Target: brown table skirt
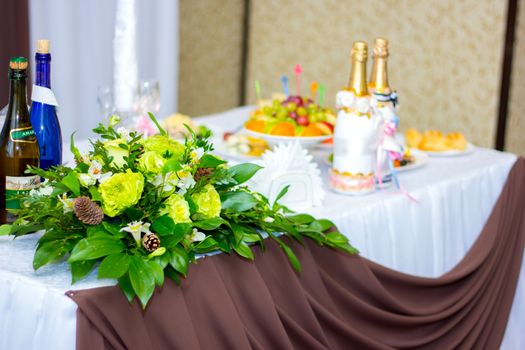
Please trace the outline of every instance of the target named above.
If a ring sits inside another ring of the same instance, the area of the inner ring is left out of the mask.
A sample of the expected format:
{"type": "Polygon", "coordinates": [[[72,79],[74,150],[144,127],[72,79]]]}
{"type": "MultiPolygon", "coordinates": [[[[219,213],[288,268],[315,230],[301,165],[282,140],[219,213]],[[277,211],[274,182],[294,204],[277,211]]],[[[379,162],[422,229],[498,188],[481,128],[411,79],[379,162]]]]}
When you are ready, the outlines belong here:
{"type": "Polygon", "coordinates": [[[307,241],[304,247],[295,247],[304,271],[299,275],[293,271],[285,256],[275,244],[268,242],[266,251],[262,254],[259,248],[253,248],[256,258],[254,262],[223,254],[203,259],[190,268],[189,277],[180,287],[169,281],[155,293],[144,312],[136,302],[129,304],[118,287],[106,287],[67,293],[78,304],[77,321],[77,348],[81,350],[112,349],[443,349],[498,349],[504,334],[518,279],[525,241],[525,160],[520,158],[515,165],[486,225],[472,248],[455,268],[439,278],[420,278],[393,271],[359,256],[349,256],[307,241]]]}

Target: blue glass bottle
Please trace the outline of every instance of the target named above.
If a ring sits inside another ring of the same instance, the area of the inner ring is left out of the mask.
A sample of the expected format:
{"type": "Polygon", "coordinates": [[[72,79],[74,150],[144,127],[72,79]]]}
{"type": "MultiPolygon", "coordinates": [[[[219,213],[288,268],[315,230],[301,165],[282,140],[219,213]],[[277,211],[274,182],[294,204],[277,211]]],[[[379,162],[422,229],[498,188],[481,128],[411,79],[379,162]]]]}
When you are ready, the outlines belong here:
{"type": "MultiPolygon", "coordinates": [[[[40,150],[40,167],[47,170],[49,167],[58,165],[62,163],[62,141],[61,130],[56,110],[56,106],[43,102],[35,101],[35,94],[33,91],[33,98],[30,115],[31,123],[36,134],[40,150]]],[[[35,66],[36,74],[35,85],[50,89],[51,88],[50,75],[50,70],[51,56],[48,50],[48,40],[39,40],[37,53],[35,55],[35,66]]]]}

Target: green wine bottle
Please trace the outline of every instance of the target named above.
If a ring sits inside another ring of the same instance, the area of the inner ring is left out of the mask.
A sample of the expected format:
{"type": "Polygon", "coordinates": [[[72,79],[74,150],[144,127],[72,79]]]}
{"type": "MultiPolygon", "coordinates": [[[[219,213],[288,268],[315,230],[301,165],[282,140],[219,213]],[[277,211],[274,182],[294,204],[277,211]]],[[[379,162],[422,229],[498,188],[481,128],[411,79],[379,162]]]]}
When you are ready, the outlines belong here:
{"type": "Polygon", "coordinates": [[[40,176],[30,175],[25,173],[27,166],[39,167],[39,148],[35,133],[30,122],[30,117],[27,105],[26,84],[28,61],[23,56],[10,59],[9,68],[10,90],[8,109],[5,122],[0,135],[0,223],[12,223],[17,217],[8,210],[20,208],[20,196],[37,187],[40,181],[40,176]]]}

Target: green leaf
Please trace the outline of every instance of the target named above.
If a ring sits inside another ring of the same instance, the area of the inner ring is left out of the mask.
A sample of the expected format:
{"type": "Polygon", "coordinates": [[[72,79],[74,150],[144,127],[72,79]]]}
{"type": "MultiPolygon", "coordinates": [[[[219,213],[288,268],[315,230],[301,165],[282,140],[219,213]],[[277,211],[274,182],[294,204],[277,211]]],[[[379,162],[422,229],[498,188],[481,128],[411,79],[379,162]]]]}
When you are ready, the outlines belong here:
{"type": "Polygon", "coordinates": [[[175,225],[175,223],[172,218],[171,219],[168,215],[164,215],[154,220],[154,221],[152,225],[152,230],[160,235],[170,235],[174,233],[175,225]]]}
{"type": "Polygon", "coordinates": [[[214,217],[216,218],[211,218],[199,221],[197,221],[193,222],[193,226],[203,230],[214,230],[221,226],[222,224],[226,223],[226,221],[220,217],[214,217]]]}
{"type": "Polygon", "coordinates": [[[9,235],[11,231],[12,226],[7,224],[5,224],[0,226],[0,236],[7,235],[9,235]]]}
{"type": "Polygon", "coordinates": [[[167,133],[161,126],[158,122],[154,115],[150,112],[148,112],[148,114],[149,118],[153,121],[159,131],[160,134],[164,136],[165,136],[169,135],[167,133]]]}
{"type": "Polygon", "coordinates": [[[260,236],[256,234],[244,234],[242,238],[243,241],[247,243],[250,243],[261,242],[262,240],[261,236],[260,236]]]}
{"type": "Polygon", "coordinates": [[[214,168],[222,164],[226,163],[227,162],[213,155],[209,154],[204,154],[201,158],[199,163],[199,167],[204,168],[214,168]]]}
{"type": "Polygon", "coordinates": [[[134,291],[141,303],[144,310],[149,300],[153,294],[155,287],[155,281],[152,269],[146,260],[136,256],[131,256],[131,260],[129,266],[129,270],[128,272],[130,281],[134,291]]]}
{"type": "Polygon", "coordinates": [[[213,236],[215,237],[214,238],[217,243],[219,249],[224,252],[229,253],[231,252],[230,244],[228,238],[223,234],[217,234],[213,236]]]}
{"type": "Polygon", "coordinates": [[[185,236],[191,232],[192,226],[190,223],[179,223],[174,225],[176,226],[175,227],[171,235],[163,236],[162,239],[162,246],[163,246],[169,249],[175,247],[184,237],[185,236]]]}
{"type": "Polygon", "coordinates": [[[129,303],[130,301],[130,304],[135,296],[135,293],[132,286],[130,281],[129,274],[126,274],[121,277],[118,280],[119,287],[120,287],[126,297],[129,303]]]}
{"type": "Polygon", "coordinates": [[[226,192],[221,194],[222,209],[229,210],[236,212],[241,212],[246,211],[256,206],[258,202],[256,198],[251,194],[247,192],[241,191],[234,191],[230,192],[226,192]]]}
{"type": "Polygon", "coordinates": [[[335,227],[335,225],[332,221],[325,219],[319,219],[321,220],[317,220],[317,221],[320,225],[323,232],[333,227],[335,227]]]}
{"type": "Polygon", "coordinates": [[[296,214],[298,215],[288,216],[286,217],[295,223],[300,225],[305,224],[309,224],[315,221],[315,219],[313,216],[306,214],[296,214]]]}
{"type": "Polygon", "coordinates": [[[25,225],[18,225],[16,224],[12,226],[10,234],[18,236],[24,235],[26,234],[35,232],[43,229],[44,227],[40,224],[30,224],[32,223],[25,225]]]}
{"type": "Polygon", "coordinates": [[[140,210],[136,208],[132,207],[125,209],[125,213],[128,217],[130,222],[131,221],[137,221],[143,218],[144,217],[144,213],[140,210]]]}
{"type": "Polygon", "coordinates": [[[71,263],[72,280],[72,284],[74,284],[80,280],[84,278],[92,271],[94,267],[97,262],[96,258],[95,260],[88,260],[77,262],[71,263]]]}
{"type": "Polygon", "coordinates": [[[158,265],[160,265],[162,269],[166,268],[168,265],[170,261],[171,256],[169,252],[166,252],[166,253],[160,256],[156,256],[154,259],[154,261],[156,261],[158,265]]]}
{"type": "Polygon", "coordinates": [[[90,195],[91,193],[91,198],[93,201],[102,202],[102,198],[98,190],[95,186],[91,186],[89,189],[90,195]]]}
{"type": "Polygon", "coordinates": [[[162,174],[165,175],[170,172],[174,172],[178,171],[182,169],[182,167],[179,161],[175,159],[171,159],[166,162],[161,170],[162,174]]]}
{"type": "Polygon", "coordinates": [[[189,258],[187,253],[182,247],[178,246],[177,246],[173,248],[172,248],[170,252],[171,257],[169,263],[174,269],[180,273],[185,277],[186,277],[188,270],[189,262],[189,258]]]}
{"type": "Polygon", "coordinates": [[[301,265],[296,255],[295,255],[290,247],[286,245],[283,241],[278,238],[274,236],[270,237],[276,241],[287,256],[293,268],[299,273],[301,272],[301,265]]]}
{"type": "Polygon", "coordinates": [[[103,220],[102,225],[106,231],[115,236],[119,237],[123,237],[127,235],[127,233],[120,231],[120,227],[118,224],[114,223],[110,223],[106,221],[104,221],[103,220]]]}
{"type": "Polygon", "coordinates": [[[207,236],[204,240],[198,243],[194,248],[196,252],[201,253],[206,253],[217,249],[218,245],[214,238],[210,237],[212,236],[207,236]]]}
{"type": "Polygon", "coordinates": [[[290,185],[285,185],[287,186],[283,187],[277,196],[275,200],[275,202],[277,202],[288,192],[290,185]]]}
{"type": "Polygon", "coordinates": [[[180,276],[178,272],[170,266],[167,266],[164,271],[166,276],[167,276],[173,280],[174,280],[176,284],[180,286],[180,276]]]}
{"type": "Polygon", "coordinates": [[[77,175],[74,171],[71,171],[70,173],[63,178],[61,182],[71,190],[76,196],[80,196],[80,184],[77,175]]]}
{"type": "Polygon", "coordinates": [[[348,243],[348,238],[342,234],[338,232],[331,232],[325,235],[328,241],[333,243],[336,244],[343,244],[348,243]]]}
{"type": "Polygon", "coordinates": [[[244,243],[245,242],[241,242],[237,245],[232,248],[241,256],[246,258],[253,261],[254,257],[253,253],[249,246],[244,243]]]}
{"type": "Polygon", "coordinates": [[[63,240],[56,240],[54,241],[47,242],[39,244],[34,256],[33,261],[33,266],[36,271],[41,267],[48,264],[56,262],[62,259],[68,252],[68,250],[63,240]]]}
{"type": "Polygon", "coordinates": [[[57,183],[53,185],[53,190],[51,194],[51,197],[55,197],[69,191],[69,188],[63,184],[61,183],[57,183]]]}
{"type": "Polygon", "coordinates": [[[81,173],[87,173],[89,170],[89,165],[85,163],[81,162],[83,163],[78,163],[75,169],[76,169],[81,173]]]}
{"type": "Polygon", "coordinates": [[[68,260],[71,264],[71,262],[101,258],[101,257],[122,252],[125,248],[124,244],[119,240],[111,236],[106,237],[100,236],[93,236],[80,240],[73,249],[73,250],[68,260]]]}
{"type": "Polygon", "coordinates": [[[112,278],[117,279],[123,276],[128,270],[130,262],[131,261],[130,256],[124,253],[118,253],[106,256],[102,261],[99,267],[98,272],[98,278],[112,278]]]}
{"type": "Polygon", "coordinates": [[[70,236],[70,234],[59,230],[60,229],[51,229],[47,231],[40,238],[38,241],[39,245],[40,244],[51,241],[62,240],[70,236]]]}
{"type": "Polygon", "coordinates": [[[239,243],[243,238],[244,234],[245,236],[245,231],[243,227],[235,222],[232,221],[230,224],[235,241],[235,243],[239,243]]]}
{"type": "Polygon", "coordinates": [[[164,284],[164,273],[163,269],[156,261],[152,260],[151,259],[148,263],[152,271],[155,282],[156,285],[160,287],[164,284]]]}
{"type": "Polygon", "coordinates": [[[232,167],[228,169],[228,174],[236,180],[237,184],[241,184],[253,177],[253,175],[263,167],[252,163],[244,163],[232,167]]]}
{"type": "Polygon", "coordinates": [[[74,156],[75,160],[79,160],[82,158],[80,152],[76,146],[75,147],[74,136],[76,132],[74,132],[71,134],[70,141],[70,150],[71,152],[74,156]]]}

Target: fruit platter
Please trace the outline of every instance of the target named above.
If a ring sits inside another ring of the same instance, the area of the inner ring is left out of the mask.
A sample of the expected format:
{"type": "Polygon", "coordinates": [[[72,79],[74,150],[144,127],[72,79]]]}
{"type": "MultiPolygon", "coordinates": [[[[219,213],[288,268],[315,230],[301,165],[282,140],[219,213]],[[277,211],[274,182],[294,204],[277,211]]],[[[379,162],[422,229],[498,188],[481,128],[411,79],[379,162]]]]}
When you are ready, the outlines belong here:
{"type": "Polygon", "coordinates": [[[250,117],[244,125],[247,133],[253,136],[261,138],[265,140],[271,145],[282,142],[293,141],[298,141],[305,147],[310,147],[323,142],[330,142],[336,122],[336,115],[330,108],[326,108],[315,103],[312,99],[296,95],[285,97],[276,95],[269,101],[260,101],[256,110],[251,113],[250,117]]]}

